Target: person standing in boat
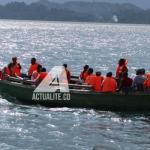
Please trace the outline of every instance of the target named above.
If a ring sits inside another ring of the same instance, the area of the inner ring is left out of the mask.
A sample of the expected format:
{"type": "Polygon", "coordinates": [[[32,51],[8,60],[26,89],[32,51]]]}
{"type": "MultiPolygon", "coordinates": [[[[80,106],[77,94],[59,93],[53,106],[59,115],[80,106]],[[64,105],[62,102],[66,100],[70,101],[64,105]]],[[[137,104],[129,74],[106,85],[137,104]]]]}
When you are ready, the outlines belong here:
{"type": "Polygon", "coordinates": [[[20,63],[17,62],[17,57],[13,57],[12,60],[12,61],[8,66],[10,67],[8,67],[10,72],[10,76],[17,77],[21,77],[21,67],[20,63]]]}
{"type": "Polygon", "coordinates": [[[83,67],[83,71],[80,73],[80,77],[79,77],[84,83],[88,75],[88,71],[89,67],[90,66],[86,65],[83,67]]]}
{"type": "Polygon", "coordinates": [[[120,83],[120,87],[119,87],[118,91],[122,91],[125,95],[128,95],[130,92],[131,94],[133,81],[132,79],[128,77],[128,73],[126,71],[123,75],[123,76],[120,83]]]}
{"type": "Polygon", "coordinates": [[[118,65],[116,69],[116,78],[120,78],[119,79],[122,77],[123,73],[128,72],[127,63],[128,63],[127,59],[122,58],[118,61],[118,65]]]}
{"type": "Polygon", "coordinates": [[[122,58],[118,61],[118,65],[116,69],[116,78],[118,86],[119,86],[121,79],[124,73],[128,72],[127,63],[128,63],[127,59],[122,58]]]}
{"type": "Polygon", "coordinates": [[[116,81],[112,76],[112,72],[108,72],[105,79],[104,80],[102,84],[102,92],[110,92],[114,93],[115,92],[117,88],[117,84],[116,81]]]}
{"type": "Polygon", "coordinates": [[[32,58],[31,61],[31,63],[28,70],[28,76],[30,79],[34,71],[37,71],[38,65],[37,61],[36,63],[36,58],[32,58]]]}

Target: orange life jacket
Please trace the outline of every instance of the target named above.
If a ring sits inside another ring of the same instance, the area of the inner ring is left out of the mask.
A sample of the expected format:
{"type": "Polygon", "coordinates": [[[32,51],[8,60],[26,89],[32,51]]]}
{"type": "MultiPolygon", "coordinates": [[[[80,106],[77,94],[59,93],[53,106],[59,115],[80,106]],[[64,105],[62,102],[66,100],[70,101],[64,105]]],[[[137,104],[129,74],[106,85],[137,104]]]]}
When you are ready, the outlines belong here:
{"type": "Polygon", "coordinates": [[[103,82],[102,85],[102,91],[105,92],[115,92],[117,87],[117,85],[115,79],[114,79],[111,77],[106,77],[103,82]]]}
{"type": "Polygon", "coordinates": [[[120,66],[119,64],[116,69],[116,77],[120,78],[123,72],[127,71],[127,69],[126,65],[120,66]]]}
{"type": "Polygon", "coordinates": [[[8,67],[4,67],[3,69],[3,73],[6,75],[12,76],[11,75],[11,73],[8,67]]]}
{"type": "Polygon", "coordinates": [[[28,76],[32,76],[32,73],[35,71],[37,71],[38,64],[36,62],[34,65],[30,64],[28,71],[28,76]]]}
{"type": "Polygon", "coordinates": [[[21,76],[21,70],[19,65],[17,64],[13,66],[12,69],[12,75],[19,76],[21,76]]]}
{"type": "Polygon", "coordinates": [[[146,77],[146,79],[144,83],[144,87],[146,88],[150,88],[150,73],[149,73],[145,75],[146,77]]]}
{"type": "Polygon", "coordinates": [[[93,75],[88,75],[85,81],[85,83],[89,84],[87,85],[92,85],[94,88],[95,82],[95,78],[96,76],[92,74],[93,75]]]}
{"type": "Polygon", "coordinates": [[[85,81],[88,75],[87,71],[85,72],[82,71],[80,74],[80,79],[84,81],[85,81]]]}
{"type": "Polygon", "coordinates": [[[41,81],[49,74],[46,72],[41,72],[39,78],[40,82],[41,81]]]}
{"type": "Polygon", "coordinates": [[[95,92],[101,92],[102,90],[102,83],[104,79],[104,77],[100,76],[95,76],[95,80],[94,78],[95,82],[94,87],[93,87],[95,92]]]}

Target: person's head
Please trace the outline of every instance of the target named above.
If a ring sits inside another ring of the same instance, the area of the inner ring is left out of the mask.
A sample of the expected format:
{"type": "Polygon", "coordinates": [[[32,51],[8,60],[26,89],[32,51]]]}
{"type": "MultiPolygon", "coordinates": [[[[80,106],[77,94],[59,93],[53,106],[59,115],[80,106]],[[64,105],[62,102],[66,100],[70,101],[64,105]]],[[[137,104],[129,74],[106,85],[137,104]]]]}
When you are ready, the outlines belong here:
{"type": "Polygon", "coordinates": [[[88,75],[93,74],[93,68],[89,68],[88,71],[88,75]]]}
{"type": "Polygon", "coordinates": [[[145,73],[145,69],[143,68],[144,69],[140,69],[136,70],[136,75],[144,75],[145,73]]]}
{"type": "Polygon", "coordinates": [[[63,64],[63,66],[66,70],[67,68],[67,64],[63,64]]]}
{"type": "Polygon", "coordinates": [[[12,62],[15,64],[17,61],[17,57],[12,57],[12,62]]]}
{"type": "Polygon", "coordinates": [[[42,69],[42,65],[39,64],[37,67],[37,72],[40,73],[42,69]]]}
{"type": "Polygon", "coordinates": [[[108,72],[106,75],[106,77],[112,77],[112,72],[108,72]]]}
{"type": "Polygon", "coordinates": [[[97,71],[99,72],[96,72],[96,76],[101,76],[101,72],[97,71]]]}
{"type": "Polygon", "coordinates": [[[36,62],[36,58],[32,58],[31,60],[31,64],[34,65],[36,62]]]}
{"type": "Polygon", "coordinates": [[[125,65],[126,61],[126,59],[122,58],[118,61],[119,66],[125,65]]]}
{"type": "Polygon", "coordinates": [[[46,68],[42,68],[41,72],[46,72],[46,68]]]}
{"type": "Polygon", "coordinates": [[[89,69],[89,65],[86,65],[83,67],[85,72],[86,71],[89,69]]]}

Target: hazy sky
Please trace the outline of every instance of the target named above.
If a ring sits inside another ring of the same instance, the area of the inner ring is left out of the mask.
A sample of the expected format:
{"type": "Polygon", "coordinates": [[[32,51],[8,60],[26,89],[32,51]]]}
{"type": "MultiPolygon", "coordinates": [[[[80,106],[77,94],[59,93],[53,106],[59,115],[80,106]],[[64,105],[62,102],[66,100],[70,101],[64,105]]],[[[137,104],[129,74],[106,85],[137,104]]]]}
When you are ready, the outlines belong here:
{"type": "MultiPolygon", "coordinates": [[[[115,2],[124,3],[132,3],[143,8],[150,8],[150,0],[80,0],[83,1],[89,1],[104,2],[110,2],[114,3],[112,2],[117,3],[115,2]]],[[[0,0],[0,4],[4,4],[12,1],[20,1],[18,2],[22,1],[30,3],[28,2],[34,2],[39,0],[0,0]]],[[[74,0],[51,0],[49,1],[57,2],[61,2],[72,1],[76,1],[74,0]]]]}

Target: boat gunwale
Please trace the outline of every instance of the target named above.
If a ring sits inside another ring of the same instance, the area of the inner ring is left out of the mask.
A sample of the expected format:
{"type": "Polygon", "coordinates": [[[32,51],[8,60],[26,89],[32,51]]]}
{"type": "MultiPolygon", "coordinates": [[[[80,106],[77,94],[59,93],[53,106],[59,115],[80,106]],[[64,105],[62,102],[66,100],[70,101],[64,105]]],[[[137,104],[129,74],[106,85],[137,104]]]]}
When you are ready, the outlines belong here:
{"type": "MultiPolygon", "coordinates": [[[[78,90],[79,91],[71,90],[71,88],[69,93],[73,94],[77,94],[90,95],[105,96],[105,95],[120,96],[150,96],[150,92],[148,93],[142,92],[126,95],[119,92],[112,93],[108,92],[109,93],[100,92],[86,91],[84,92],[81,90],[82,91],[78,90]]],[[[5,80],[0,80],[0,84],[2,83],[6,85],[12,85],[10,86],[25,88],[33,90],[34,93],[34,89],[35,90],[37,86],[35,85],[27,85],[20,82],[17,82],[5,80]]]]}

